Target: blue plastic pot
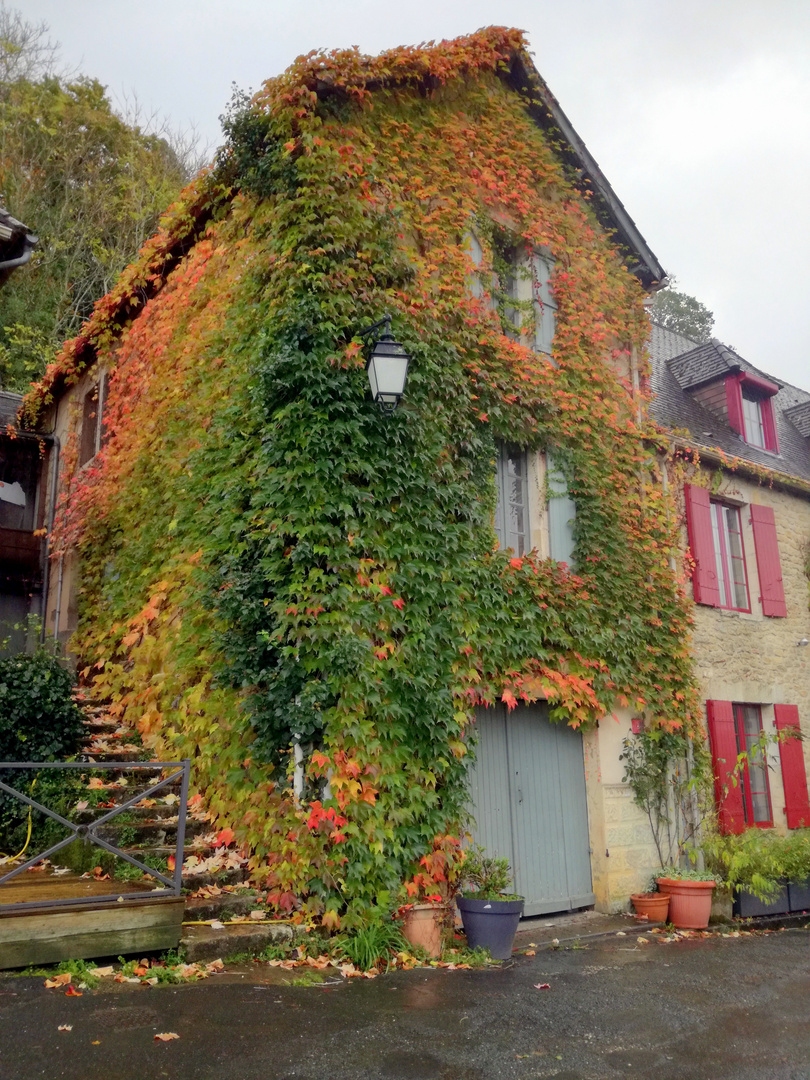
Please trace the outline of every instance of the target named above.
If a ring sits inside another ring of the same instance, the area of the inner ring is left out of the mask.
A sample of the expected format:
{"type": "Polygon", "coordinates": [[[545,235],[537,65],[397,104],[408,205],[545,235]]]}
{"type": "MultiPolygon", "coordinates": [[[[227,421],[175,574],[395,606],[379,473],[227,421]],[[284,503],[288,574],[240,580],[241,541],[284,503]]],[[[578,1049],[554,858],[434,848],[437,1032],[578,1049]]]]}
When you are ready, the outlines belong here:
{"type": "Polygon", "coordinates": [[[507,959],[511,957],[514,940],[524,906],[524,899],[510,900],[488,900],[457,897],[456,899],[468,945],[471,949],[480,948],[487,948],[495,959],[507,959]]]}

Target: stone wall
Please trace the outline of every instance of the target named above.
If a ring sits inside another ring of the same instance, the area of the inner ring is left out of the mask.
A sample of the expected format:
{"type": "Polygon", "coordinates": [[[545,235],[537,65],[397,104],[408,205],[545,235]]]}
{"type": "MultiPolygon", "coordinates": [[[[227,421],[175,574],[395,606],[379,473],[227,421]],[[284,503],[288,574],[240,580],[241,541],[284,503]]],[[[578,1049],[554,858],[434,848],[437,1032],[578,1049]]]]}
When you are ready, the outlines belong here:
{"type": "MultiPolygon", "coordinates": [[[[808,582],[804,571],[806,547],[810,541],[810,499],[773,489],[733,475],[726,475],[712,491],[715,497],[739,504],[752,614],[695,605],[693,647],[695,666],[704,701],[712,699],[762,705],[763,731],[774,732],[774,703],[797,704],[804,738],[805,767],[810,775],[810,647],[797,646],[797,642],[810,635],[810,611],[808,607],[808,582]],[[762,613],[754,542],[749,509],[750,504],[769,506],[774,512],[787,610],[785,618],[766,617],[762,613]]],[[[774,744],[769,753],[769,780],[775,828],[786,828],[779,750],[774,744]]]]}

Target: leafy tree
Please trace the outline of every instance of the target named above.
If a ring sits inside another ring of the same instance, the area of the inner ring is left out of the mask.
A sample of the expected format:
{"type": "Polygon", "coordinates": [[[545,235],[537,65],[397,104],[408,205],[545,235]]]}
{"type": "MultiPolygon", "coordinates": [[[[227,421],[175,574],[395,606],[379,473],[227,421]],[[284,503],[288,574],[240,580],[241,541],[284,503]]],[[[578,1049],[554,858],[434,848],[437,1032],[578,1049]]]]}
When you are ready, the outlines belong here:
{"type": "Polygon", "coordinates": [[[0,6],[0,190],[9,209],[40,237],[40,243],[25,271],[13,275],[0,294],[0,384],[6,389],[20,389],[40,375],[62,341],[76,332],[98,298],[105,294],[145,240],[153,233],[159,215],[175,197],[188,175],[189,160],[165,137],[145,132],[138,123],[117,116],[103,86],[92,78],[56,74],[55,47],[44,38],[48,28],[27,23],[19,15],[0,6]]]}
{"type": "Polygon", "coordinates": [[[694,297],[676,289],[677,279],[673,277],[669,286],[657,292],[654,297],[652,308],[652,317],[654,321],[665,328],[687,337],[700,344],[706,343],[711,339],[714,322],[714,314],[707,307],[694,297]]]}

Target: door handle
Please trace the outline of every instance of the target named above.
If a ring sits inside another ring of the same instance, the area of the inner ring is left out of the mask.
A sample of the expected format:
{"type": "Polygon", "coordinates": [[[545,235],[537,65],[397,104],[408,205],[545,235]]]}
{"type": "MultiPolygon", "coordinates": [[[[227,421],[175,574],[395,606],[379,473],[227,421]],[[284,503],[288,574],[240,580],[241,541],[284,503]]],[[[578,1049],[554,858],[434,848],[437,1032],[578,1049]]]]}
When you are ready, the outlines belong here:
{"type": "Polygon", "coordinates": [[[518,787],[519,804],[521,804],[523,800],[522,795],[522,790],[518,787]]]}

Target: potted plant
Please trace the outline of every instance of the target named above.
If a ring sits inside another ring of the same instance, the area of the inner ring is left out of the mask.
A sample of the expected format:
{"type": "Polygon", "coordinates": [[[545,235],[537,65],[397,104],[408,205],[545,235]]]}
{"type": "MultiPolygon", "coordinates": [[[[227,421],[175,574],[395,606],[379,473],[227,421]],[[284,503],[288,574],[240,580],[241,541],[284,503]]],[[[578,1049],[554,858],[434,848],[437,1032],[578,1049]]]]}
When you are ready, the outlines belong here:
{"type": "Polygon", "coordinates": [[[402,920],[402,934],[411,946],[424,950],[431,958],[439,958],[442,952],[443,936],[448,913],[447,902],[439,893],[432,894],[417,902],[403,904],[398,910],[398,914],[402,920]]]}
{"type": "Polygon", "coordinates": [[[707,832],[701,844],[708,866],[724,879],[734,897],[734,914],[741,917],[784,914],[789,911],[804,910],[810,905],[808,882],[810,875],[810,829],[797,829],[784,836],[772,830],[750,828],[739,834],[723,835],[717,832],[707,832]]]}
{"type": "Polygon", "coordinates": [[[471,949],[487,948],[494,959],[507,959],[511,956],[514,939],[523,910],[524,898],[506,892],[512,882],[512,875],[507,857],[488,856],[480,846],[468,852],[461,871],[461,877],[464,887],[456,900],[468,944],[471,949]]]}
{"type": "Polygon", "coordinates": [[[669,896],[669,920],[677,929],[707,929],[711,913],[712,896],[716,883],[715,876],[707,872],[670,866],[663,869],[662,876],[657,879],[659,890],[669,896]]]}
{"type": "Polygon", "coordinates": [[[669,906],[669,894],[659,891],[648,891],[643,893],[632,894],[630,898],[636,913],[637,918],[647,920],[651,922],[667,922],[669,906]]]}

